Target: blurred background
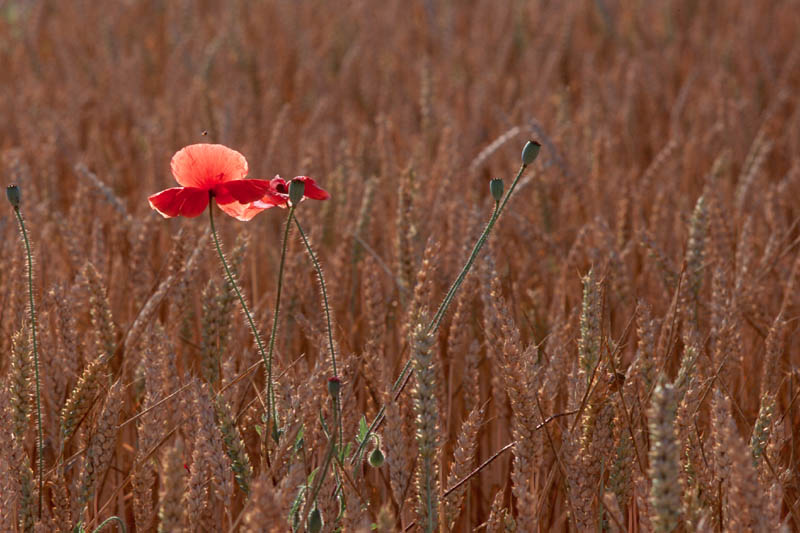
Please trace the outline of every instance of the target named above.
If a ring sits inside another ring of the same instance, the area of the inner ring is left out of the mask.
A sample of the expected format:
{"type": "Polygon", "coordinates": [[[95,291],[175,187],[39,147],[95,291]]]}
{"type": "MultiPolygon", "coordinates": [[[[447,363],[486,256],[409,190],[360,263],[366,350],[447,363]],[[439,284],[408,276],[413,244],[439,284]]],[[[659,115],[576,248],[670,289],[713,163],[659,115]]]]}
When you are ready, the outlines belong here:
{"type": "MultiPolygon", "coordinates": [[[[543,413],[528,405],[537,425],[546,415],[570,411],[581,403],[577,379],[584,279],[591,268],[602,291],[601,346],[617,359],[618,373],[604,366],[599,374],[622,375],[641,353],[647,330],[662,341],[651,366],[675,378],[685,345],[700,349],[696,373],[704,386],[719,378],[734,403],[736,432],[748,443],[766,391],[765,342],[781,316],[773,393],[782,424],[773,431],[774,467],[760,482],[781,491],[773,515],[783,520],[797,512],[796,406],[800,298],[794,289],[800,209],[800,4],[797,0],[663,1],[369,1],[1,0],[0,5],[0,162],[3,183],[19,183],[36,255],[36,289],[42,311],[42,371],[47,397],[45,465],[57,464],[59,411],[96,351],[91,278],[107,293],[112,342],[122,343],[145,304],[170,272],[179,279],[148,321],[141,342],[166,346],[177,374],[150,403],[191,382],[229,383],[259,360],[239,312],[230,308],[229,352],[209,364],[202,348],[216,297],[226,294],[218,262],[204,243],[205,219],[164,220],[149,208],[146,196],[174,185],[168,165],[173,152],[190,143],[224,143],[247,156],[251,178],[308,175],[333,194],[325,203],[304,202],[297,214],[312,236],[330,285],[335,335],[346,365],[347,431],[353,435],[360,416],[373,417],[408,355],[409,318],[416,304],[435,309],[493,208],[488,179],[501,176],[509,187],[527,139],[542,142],[541,156],[522,179],[458,305],[461,315],[446,321],[437,342],[443,490],[462,421],[475,406],[487,404],[471,465],[482,462],[513,439],[521,439],[517,400],[505,397],[510,378],[520,373],[499,353],[510,330],[497,328],[499,311],[539,366],[522,380],[527,388],[543,392],[543,413]],[[62,302],[68,302],[72,320],[56,327],[62,302]],[[198,242],[200,258],[184,268],[198,242]],[[100,277],[86,275],[87,261],[100,277]]],[[[291,240],[278,359],[286,405],[306,420],[307,472],[326,448],[317,412],[325,408],[326,351],[316,282],[298,239],[291,240]]],[[[540,431],[527,467],[528,489],[520,489],[514,453],[505,453],[470,482],[464,509],[451,526],[464,531],[513,515],[520,531],[576,528],[566,497],[578,482],[562,472],[540,431]]],[[[219,224],[263,333],[269,330],[285,211],[273,209],[244,224],[221,216],[219,224]]],[[[410,401],[385,422],[388,466],[365,474],[370,510],[348,516],[345,530],[374,520],[384,504],[402,529],[415,522],[413,489],[406,490],[414,462],[414,427],[410,401]]],[[[11,373],[11,336],[25,321],[24,265],[11,208],[0,211],[0,372],[11,373]]],[[[113,512],[135,525],[130,484],[143,428],[121,427],[113,464],[87,516],[91,524],[113,512]]],[[[109,362],[108,373],[127,384],[122,421],[146,407],[147,347],[135,345],[109,362]]],[[[589,474],[618,499],[612,512],[588,495],[589,513],[617,512],[627,529],[646,528],[646,472],[616,493],[606,471],[589,474]]],[[[264,383],[259,371],[230,389],[229,398],[258,476],[261,471],[256,392],[264,383]]],[[[633,468],[608,447],[580,449],[580,429],[565,422],[552,430],[569,454],[633,468]]],[[[730,499],[699,489],[693,523],[729,527],[714,511],[730,499]]],[[[300,478],[287,474],[276,482],[276,516],[285,517],[300,478]]],[[[244,527],[236,518],[250,500],[237,491],[225,501],[229,517],[208,519],[226,530],[244,527]]],[[[160,458],[144,498],[152,515],[157,511],[166,478],[160,458]]],[[[174,420],[162,450],[183,439],[187,463],[193,450],[191,426],[174,420]]],[[[694,397],[700,439],[712,433],[709,392],[694,397]]],[[[631,430],[646,441],[644,403],[631,430]]],[[[58,479],[74,492],[78,461],[58,479]]],[[[714,464],[687,483],[713,483],[714,464]]],[[[35,454],[32,425],[21,440],[30,458],[35,454]]]]}

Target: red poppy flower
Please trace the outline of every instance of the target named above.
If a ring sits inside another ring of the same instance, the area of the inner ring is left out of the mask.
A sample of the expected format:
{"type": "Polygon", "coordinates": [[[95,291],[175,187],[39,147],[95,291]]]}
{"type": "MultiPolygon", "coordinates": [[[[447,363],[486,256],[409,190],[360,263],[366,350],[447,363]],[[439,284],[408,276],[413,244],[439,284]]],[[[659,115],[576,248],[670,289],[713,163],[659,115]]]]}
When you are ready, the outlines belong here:
{"type": "Polygon", "coordinates": [[[253,205],[255,201],[263,198],[270,193],[270,181],[254,179],[244,179],[248,172],[247,162],[242,154],[223,145],[215,144],[194,144],[183,148],[174,155],[171,161],[171,170],[175,180],[182,186],[167,189],[149,197],[150,206],[166,218],[178,216],[196,217],[203,213],[208,204],[211,192],[222,211],[242,221],[247,221],[266,208],[253,205]]]}
{"type": "MultiPolygon", "coordinates": [[[[275,206],[286,207],[289,201],[289,196],[288,192],[289,182],[278,176],[269,181],[270,189],[266,195],[261,199],[253,203],[253,207],[266,209],[275,206]]],[[[303,199],[308,198],[316,200],[325,200],[329,198],[330,194],[316,184],[315,180],[307,176],[297,176],[290,181],[298,180],[305,183],[303,199]]]]}

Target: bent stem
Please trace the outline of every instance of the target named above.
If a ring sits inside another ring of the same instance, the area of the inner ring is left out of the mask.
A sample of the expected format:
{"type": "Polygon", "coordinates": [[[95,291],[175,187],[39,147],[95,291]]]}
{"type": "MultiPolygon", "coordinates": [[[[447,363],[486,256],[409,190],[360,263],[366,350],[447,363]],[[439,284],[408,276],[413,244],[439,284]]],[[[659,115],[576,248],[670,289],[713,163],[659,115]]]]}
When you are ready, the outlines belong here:
{"type": "MultiPolygon", "coordinates": [[[[338,377],[334,344],[332,336],[332,330],[330,314],[326,285],[321,267],[308,239],[297,218],[294,216],[294,221],[315,269],[319,280],[321,291],[324,312],[326,318],[329,347],[331,358],[332,370],[334,377],[338,377]]],[[[337,413],[337,422],[340,447],[343,442],[343,432],[339,410],[340,403],[338,397],[340,392],[337,392],[334,402],[337,413]]]]}
{"type": "Polygon", "coordinates": [[[126,533],[126,528],[125,524],[122,519],[117,516],[111,516],[105,520],[99,525],[94,529],[93,533],[99,533],[105,526],[109,525],[116,520],[118,526],[122,532],[122,533],[126,533]]]}
{"type": "Polygon", "coordinates": [[[478,256],[490,233],[518,183],[519,180],[527,166],[526,164],[522,164],[502,202],[496,202],[494,211],[482,233],[475,245],[467,261],[456,279],[449,289],[427,329],[428,334],[434,333],[439,327],[448,307],[452,302],[457,292],[470,270],[474,262],[478,256]]]}
{"type": "Polygon", "coordinates": [[[295,207],[290,206],[283,236],[282,247],[279,268],[276,299],[273,316],[273,321],[267,356],[265,363],[267,372],[267,397],[268,407],[267,428],[270,429],[270,420],[274,420],[274,424],[277,424],[277,414],[275,405],[272,374],[272,363],[279,316],[279,312],[282,290],[283,274],[287,247],[288,237],[294,213],[295,207]]]}
{"type": "MultiPolygon", "coordinates": [[[[426,333],[430,335],[437,331],[446,313],[456,294],[472,267],[496,222],[499,218],[524,172],[528,165],[523,163],[517,173],[502,202],[496,202],[494,210],[482,233],[476,243],[464,266],[444,297],[428,327],[426,333]]],[[[351,464],[355,463],[372,433],[381,422],[385,413],[386,404],[383,404],[374,418],[351,460],[351,464]]],[[[412,359],[408,359],[392,387],[391,393],[395,394],[405,381],[411,367],[412,359]]]]}
{"type": "MultiPolygon", "coordinates": [[[[216,250],[223,266],[229,282],[233,288],[237,296],[248,321],[250,327],[256,342],[257,347],[265,365],[268,366],[268,362],[263,344],[251,314],[232,272],[222,251],[215,226],[213,214],[213,202],[209,201],[209,219],[211,231],[216,250]]],[[[210,200],[213,200],[213,193],[210,193],[210,200]]]]}
{"type": "Polygon", "coordinates": [[[20,228],[26,251],[27,265],[29,302],[31,322],[31,331],[34,360],[36,403],[37,416],[38,448],[38,485],[39,489],[38,502],[38,515],[41,519],[42,513],[43,483],[43,437],[41,408],[39,367],[38,348],[36,332],[36,319],[33,290],[33,275],[32,256],[30,244],[23,218],[18,207],[14,207],[15,212],[20,228]]]}

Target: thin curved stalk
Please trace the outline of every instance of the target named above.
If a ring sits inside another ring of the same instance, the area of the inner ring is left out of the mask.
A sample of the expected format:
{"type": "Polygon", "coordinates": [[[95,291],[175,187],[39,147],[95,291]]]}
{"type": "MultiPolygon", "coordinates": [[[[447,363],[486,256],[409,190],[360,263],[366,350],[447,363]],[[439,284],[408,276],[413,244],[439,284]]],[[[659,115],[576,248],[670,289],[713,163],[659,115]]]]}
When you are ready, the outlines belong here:
{"type": "Polygon", "coordinates": [[[126,533],[126,528],[125,524],[122,519],[117,516],[111,516],[105,520],[94,529],[93,533],[98,533],[107,525],[114,521],[118,522],[118,525],[122,533],[126,533]]]}
{"type": "Polygon", "coordinates": [[[295,207],[290,206],[283,236],[278,278],[276,298],[273,316],[273,321],[266,362],[268,407],[267,429],[269,430],[271,418],[277,425],[277,415],[273,389],[272,366],[273,356],[279,318],[279,313],[282,290],[283,277],[289,232],[294,213],[295,207]]]}
{"type": "Polygon", "coordinates": [[[38,486],[39,490],[38,501],[38,515],[41,519],[42,514],[43,496],[43,435],[41,410],[40,387],[39,362],[36,329],[36,316],[34,303],[33,284],[33,270],[31,249],[29,240],[23,218],[18,207],[14,207],[15,212],[20,228],[26,250],[28,277],[27,275],[29,301],[31,324],[31,331],[34,360],[36,403],[37,416],[38,474],[38,486]]]}
{"type": "Polygon", "coordinates": [[[478,256],[489,235],[515,188],[527,165],[523,164],[520,168],[502,202],[495,202],[495,208],[484,230],[475,245],[465,265],[448,291],[428,327],[427,333],[431,334],[438,329],[449,306],[452,302],[456,293],[460,287],[478,256]]]}
{"type": "MultiPolygon", "coordinates": [[[[432,320],[427,329],[427,334],[432,334],[439,328],[449,306],[452,302],[458,290],[472,267],[496,222],[502,213],[527,166],[523,162],[502,202],[496,202],[494,211],[482,233],[478,239],[467,261],[440,304],[432,320]]],[[[360,443],[351,460],[351,465],[358,458],[372,433],[382,421],[386,410],[386,403],[379,410],[369,427],[364,438],[360,443]]],[[[404,366],[398,378],[394,383],[391,392],[395,393],[404,382],[411,368],[411,359],[404,366]]]]}
{"type": "Polygon", "coordinates": [[[320,284],[324,310],[327,324],[327,332],[331,357],[332,369],[334,376],[338,376],[336,362],[335,351],[332,336],[332,331],[329,307],[326,285],[320,265],[307,237],[299,222],[295,216],[294,221],[298,230],[318,276],[320,284]]]}
{"type": "MultiPolygon", "coordinates": [[[[332,370],[334,377],[338,377],[336,361],[335,348],[332,336],[332,329],[327,291],[326,285],[321,267],[317,258],[304,231],[297,218],[294,216],[294,221],[297,228],[315,269],[319,280],[323,304],[323,309],[325,314],[327,326],[327,333],[332,366],[332,370]]],[[[334,399],[339,437],[340,447],[343,443],[343,430],[341,421],[340,404],[337,391],[337,397],[334,399]]]]}
{"type": "MultiPolygon", "coordinates": [[[[216,249],[230,284],[233,288],[239,300],[247,319],[255,339],[258,350],[264,362],[265,366],[268,364],[266,353],[261,339],[251,314],[242,294],[224,255],[221,248],[214,222],[213,211],[213,202],[209,203],[209,219],[212,236],[216,249]]],[[[212,200],[214,195],[210,195],[212,200]]]]}

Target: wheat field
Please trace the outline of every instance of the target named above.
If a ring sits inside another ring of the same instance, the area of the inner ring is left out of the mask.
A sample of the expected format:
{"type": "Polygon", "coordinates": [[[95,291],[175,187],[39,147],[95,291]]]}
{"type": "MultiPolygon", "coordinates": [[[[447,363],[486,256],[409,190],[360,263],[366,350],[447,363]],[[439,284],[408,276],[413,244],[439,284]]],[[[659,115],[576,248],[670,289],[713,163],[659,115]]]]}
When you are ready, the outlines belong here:
{"type": "Polygon", "coordinates": [[[0,199],[0,531],[290,532],[800,531],[800,8],[798,0],[403,1],[239,0],[0,0],[0,167],[9,202],[0,199]],[[175,185],[169,162],[182,147],[202,143],[225,145],[246,157],[251,180],[310,175],[331,197],[285,202],[244,222],[225,215],[222,193],[212,191],[202,216],[163,218],[147,204],[150,196],[175,185]]]}

